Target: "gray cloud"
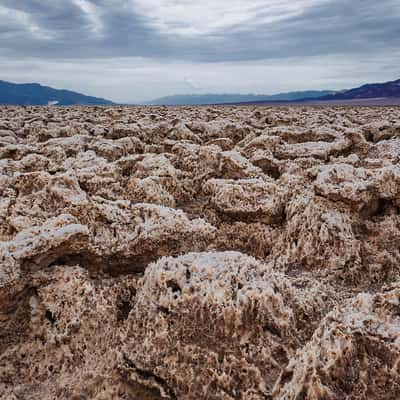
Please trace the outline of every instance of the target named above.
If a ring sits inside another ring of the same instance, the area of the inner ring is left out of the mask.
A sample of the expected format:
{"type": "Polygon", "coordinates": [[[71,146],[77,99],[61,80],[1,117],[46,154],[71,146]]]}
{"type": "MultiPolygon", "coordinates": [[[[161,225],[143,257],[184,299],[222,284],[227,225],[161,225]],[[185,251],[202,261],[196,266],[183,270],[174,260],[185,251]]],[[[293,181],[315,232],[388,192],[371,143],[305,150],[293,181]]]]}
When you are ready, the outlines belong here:
{"type": "Polygon", "coordinates": [[[150,17],[136,12],[133,3],[116,0],[70,0],[66,1],[44,0],[3,0],[2,4],[10,9],[29,16],[29,21],[46,34],[34,36],[27,26],[18,28],[18,21],[10,19],[1,24],[1,35],[13,34],[14,38],[0,43],[0,48],[9,54],[56,58],[61,57],[77,58],[133,56],[203,61],[213,61],[252,60],[283,57],[331,54],[337,52],[360,52],[379,50],[383,47],[397,46],[400,35],[400,8],[397,0],[382,0],[378,2],[370,0],[342,0],[320,1],[291,17],[273,22],[262,22],[268,15],[268,8],[258,6],[255,15],[246,21],[209,34],[199,36],[177,35],[172,28],[170,33],[163,31],[152,25],[150,17]],[[101,23],[101,34],[93,31],[93,22],[79,5],[81,1],[91,5],[101,23]]]}
{"type": "MultiPolygon", "coordinates": [[[[294,57],[298,65],[298,85],[291,84],[293,89],[303,88],[301,67],[310,65],[311,60],[343,60],[347,68],[336,65],[336,70],[355,82],[361,78],[367,80],[372,76],[370,68],[360,77],[368,58],[384,54],[385,60],[381,60],[377,66],[384,76],[395,72],[398,64],[398,47],[400,35],[400,3],[396,0],[303,0],[296,1],[258,0],[230,0],[191,2],[184,0],[31,0],[2,0],[0,7],[0,78],[11,75],[16,81],[28,76],[34,81],[47,66],[53,65],[50,83],[68,83],[77,78],[76,71],[81,70],[83,75],[91,65],[96,74],[92,78],[101,80],[106,74],[111,80],[110,64],[115,69],[122,64],[123,72],[119,71],[120,81],[112,79],[117,88],[122,87],[127,78],[132,83],[139,70],[148,87],[161,87],[161,92],[150,88],[148,92],[159,95],[194,89],[185,77],[210,91],[219,89],[219,82],[223,81],[223,62],[229,71],[240,70],[241,78],[247,80],[248,86],[235,90],[254,91],[255,85],[250,82],[250,74],[255,68],[261,74],[260,65],[286,68],[294,57]],[[208,82],[200,72],[203,64],[205,71],[212,71],[214,63],[216,73],[206,74],[208,82]],[[64,64],[71,67],[75,75],[69,76],[64,64]],[[172,68],[178,68],[183,75],[176,77],[172,68]],[[144,64],[153,74],[143,73],[144,64]],[[166,79],[176,83],[172,86],[165,84],[166,79]],[[11,62],[14,69],[7,69],[11,62]]],[[[338,78],[337,85],[326,77],[326,88],[344,84],[348,81],[338,78]]],[[[322,85],[312,80],[305,84],[310,88],[322,85]]],[[[91,88],[83,79],[81,92],[91,88]]],[[[280,87],[285,90],[285,78],[282,74],[280,87]]],[[[144,98],[152,95],[136,94],[131,97],[144,98]]],[[[333,76],[335,68],[327,68],[333,76]]],[[[128,94],[117,95],[125,100],[128,94]]],[[[374,69],[373,76],[378,76],[374,69]]]]}

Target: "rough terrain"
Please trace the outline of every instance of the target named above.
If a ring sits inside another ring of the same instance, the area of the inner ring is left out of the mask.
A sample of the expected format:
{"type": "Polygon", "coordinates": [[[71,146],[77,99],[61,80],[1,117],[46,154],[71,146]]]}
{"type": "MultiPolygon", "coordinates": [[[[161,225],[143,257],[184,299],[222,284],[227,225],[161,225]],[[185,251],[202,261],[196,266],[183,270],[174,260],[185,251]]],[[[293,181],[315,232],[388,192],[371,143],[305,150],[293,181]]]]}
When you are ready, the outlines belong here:
{"type": "Polygon", "coordinates": [[[0,107],[0,399],[106,399],[315,400],[400,399],[400,107],[224,107],[75,107],[0,107]]]}

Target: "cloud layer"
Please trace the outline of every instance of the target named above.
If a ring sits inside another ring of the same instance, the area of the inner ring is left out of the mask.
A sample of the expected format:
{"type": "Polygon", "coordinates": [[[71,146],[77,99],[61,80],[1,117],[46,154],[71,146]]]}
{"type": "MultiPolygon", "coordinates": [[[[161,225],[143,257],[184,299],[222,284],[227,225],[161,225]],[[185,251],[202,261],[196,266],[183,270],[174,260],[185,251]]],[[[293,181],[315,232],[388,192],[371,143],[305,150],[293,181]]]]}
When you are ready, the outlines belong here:
{"type": "MultiPolygon", "coordinates": [[[[229,71],[235,66],[240,69],[247,64],[248,74],[244,73],[244,78],[261,63],[266,68],[280,64],[286,68],[295,57],[299,69],[295,76],[301,76],[301,68],[314,59],[345,60],[360,60],[359,65],[352,61],[354,82],[359,79],[362,60],[384,54],[387,59],[378,61],[384,77],[398,59],[400,31],[400,2],[396,0],[300,0],[203,0],[199,3],[188,0],[20,0],[2,0],[0,7],[0,67],[1,78],[13,71],[7,71],[4,61],[25,64],[27,60],[43,66],[64,63],[84,70],[85,66],[96,65],[96,73],[101,73],[101,64],[107,71],[107,65],[114,64],[116,60],[134,70],[144,65],[155,73],[147,78],[149,86],[154,86],[154,81],[162,81],[163,74],[158,73],[161,67],[170,68],[177,64],[187,66],[181,78],[182,87],[176,86],[175,91],[181,90],[192,91],[203,86],[197,76],[202,65],[207,69],[213,64],[218,65],[215,69],[220,74],[224,74],[221,63],[227,63],[229,71]]],[[[216,89],[223,75],[209,76],[210,90],[216,89]]],[[[133,95],[131,101],[149,97],[157,91],[150,91],[133,95]]],[[[287,77],[282,74],[280,87],[284,89],[287,77]]],[[[300,89],[303,83],[299,80],[292,89],[300,89]]],[[[59,78],[55,68],[52,81],[57,82],[59,78]]],[[[337,85],[347,81],[347,77],[336,81],[337,85]]],[[[260,89],[274,88],[272,84],[267,87],[260,85],[260,89]]],[[[33,69],[31,81],[37,78],[33,69]]],[[[249,84],[247,91],[253,91],[253,85],[249,84]]],[[[27,76],[28,68],[20,76],[27,76]]],[[[306,86],[313,88],[313,80],[306,86]]],[[[69,82],[68,73],[63,80],[69,82]]],[[[365,74],[365,81],[371,76],[365,74]]],[[[122,92],[120,98],[127,98],[122,92]]],[[[123,86],[122,76],[119,85],[123,86]]],[[[14,75],[16,80],[22,80],[14,75]]]]}

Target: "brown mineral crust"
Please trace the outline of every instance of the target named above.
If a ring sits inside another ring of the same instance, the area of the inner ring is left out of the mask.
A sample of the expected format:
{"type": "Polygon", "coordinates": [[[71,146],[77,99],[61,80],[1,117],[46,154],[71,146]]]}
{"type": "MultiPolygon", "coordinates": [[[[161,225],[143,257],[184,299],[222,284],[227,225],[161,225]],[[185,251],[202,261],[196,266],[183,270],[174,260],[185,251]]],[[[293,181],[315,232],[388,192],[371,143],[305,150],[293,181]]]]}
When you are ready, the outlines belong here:
{"type": "Polygon", "coordinates": [[[242,389],[246,388],[241,398],[248,396],[261,399],[268,396],[280,370],[294,354],[294,350],[309,336],[308,320],[318,320],[320,312],[329,307],[329,289],[320,286],[311,294],[308,289],[295,289],[287,278],[253,259],[238,252],[192,253],[176,258],[164,258],[147,268],[138,288],[135,305],[128,318],[126,336],[122,339],[124,355],[132,367],[128,378],[135,382],[142,376],[137,371],[147,371],[162,378],[174,392],[177,398],[190,398],[194,397],[228,399],[237,397],[242,389]]]}
{"type": "Polygon", "coordinates": [[[399,399],[399,353],[400,191],[400,109],[395,107],[116,107],[11,107],[0,107],[0,399],[8,399],[251,399],[399,399]]]}
{"type": "Polygon", "coordinates": [[[85,270],[79,267],[53,266],[30,275],[25,281],[23,289],[6,310],[7,316],[1,333],[0,390],[4,399],[13,398],[33,399],[52,398],[90,398],[103,399],[118,398],[118,393],[122,393],[121,381],[115,373],[115,368],[119,355],[119,331],[126,315],[126,308],[135,292],[136,282],[135,278],[126,278],[103,284],[91,280],[85,270]]]}
{"type": "Polygon", "coordinates": [[[284,210],[284,195],[280,193],[276,184],[267,180],[257,179],[238,180],[210,179],[204,186],[203,191],[210,196],[211,203],[218,213],[229,216],[237,220],[245,220],[263,223],[267,225],[279,222],[283,218],[284,210]]]}
{"type": "Polygon", "coordinates": [[[312,400],[323,399],[361,398],[366,399],[398,399],[400,395],[400,373],[399,369],[400,351],[400,320],[399,316],[400,292],[398,288],[375,295],[363,293],[357,296],[342,307],[337,308],[325,317],[311,339],[289,363],[277,382],[274,392],[275,399],[295,399],[304,398],[312,400]]]}

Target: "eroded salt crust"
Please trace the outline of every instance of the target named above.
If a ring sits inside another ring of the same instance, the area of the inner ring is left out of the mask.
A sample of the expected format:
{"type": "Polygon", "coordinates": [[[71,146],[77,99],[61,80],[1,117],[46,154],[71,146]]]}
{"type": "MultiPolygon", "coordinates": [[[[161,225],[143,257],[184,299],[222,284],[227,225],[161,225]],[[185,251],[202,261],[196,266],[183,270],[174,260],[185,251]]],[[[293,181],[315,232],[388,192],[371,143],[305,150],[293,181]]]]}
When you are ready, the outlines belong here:
{"type": "Polygon", "coordinates": [[[400,399],[400,108],[310,107],[222,107],[91,107],[2,107],[0,116],[0,399],[242,399],[312,399],[400,399]]]}

